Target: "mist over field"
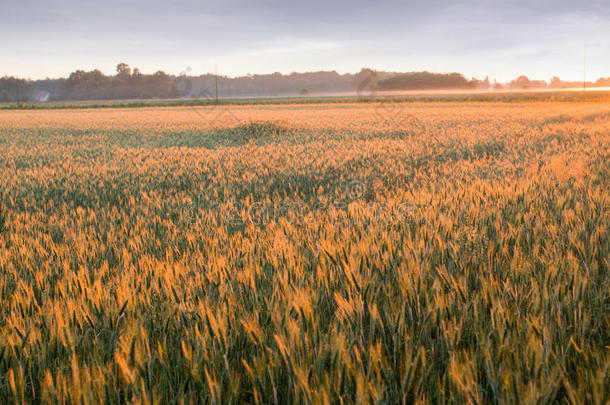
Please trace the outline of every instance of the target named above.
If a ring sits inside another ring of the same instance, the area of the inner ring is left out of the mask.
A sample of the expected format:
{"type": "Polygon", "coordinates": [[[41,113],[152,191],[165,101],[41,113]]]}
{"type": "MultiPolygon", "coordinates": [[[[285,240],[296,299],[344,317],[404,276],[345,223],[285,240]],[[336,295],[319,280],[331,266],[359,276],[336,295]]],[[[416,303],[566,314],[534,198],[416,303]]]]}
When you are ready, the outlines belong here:
{"type": "Polygon", "coordinates": [[[71,73],[67,79],[25,80],[14,77],[0,78],[0,103],[25,103],[36,104],[57,101],[94,100],[112,100],[185,99],[207,101],[237,97],[278,97],[348,95],[369,96],[400,95],[414,93],[459,93],[551,91],[598,90],[610,87],[610,78],[600,78],[594,82],[564,81],[554,76],[550,81],[532,80],[522,75],[508,83],[491,82],[488,76],[483,79],[468,79],[459,73],[448,73],[414,72],[406,73],[386,72],[365,68],[354,74],[340,74],[335,71],[326,71],[306,73],[251,75],[240,77],[228,77],[215,74],[195,75],[190,69],[177,76],[171,76],[162,71],[151,74],[142,73],[137,67],[132,69],[128,64],[121,63],[116,66],[116,76],[107,76],[97,69],[87,72],[80,70],[71,73]]]}

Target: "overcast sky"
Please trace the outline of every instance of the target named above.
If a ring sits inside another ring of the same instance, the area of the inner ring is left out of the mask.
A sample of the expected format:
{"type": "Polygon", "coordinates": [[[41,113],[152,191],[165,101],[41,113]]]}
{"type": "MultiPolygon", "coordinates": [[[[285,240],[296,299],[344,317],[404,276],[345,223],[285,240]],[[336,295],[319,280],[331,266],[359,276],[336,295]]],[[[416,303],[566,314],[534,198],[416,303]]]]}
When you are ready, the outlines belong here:
{"type": "Polygon", "coordinates": [[[188,71],[190,75],[211,72],[218,63],[219,73],[232,76],[254,73],[330,70],[357,72],[363,67],[393,71],[413,71],[460,72],[470,77],[510,80],[521,74],[537,79],[548,79],[555,75],[568,80],[582,80],[585,46],[587,55],[587,78],[610,77],[610,0],[569,1],[565,0],[463,0],[459,1],[411,0],[310,0],[301,2],[270,0],[182,0],[174,1],[144,0],[130,1],[44,0],[2,0],[0,7],[0,74],[37,78],[66,76],[76,69],[90,70],[96,68],[112,74],[120,61],[147,73],[162,70],[175,74],[188,71]]]}

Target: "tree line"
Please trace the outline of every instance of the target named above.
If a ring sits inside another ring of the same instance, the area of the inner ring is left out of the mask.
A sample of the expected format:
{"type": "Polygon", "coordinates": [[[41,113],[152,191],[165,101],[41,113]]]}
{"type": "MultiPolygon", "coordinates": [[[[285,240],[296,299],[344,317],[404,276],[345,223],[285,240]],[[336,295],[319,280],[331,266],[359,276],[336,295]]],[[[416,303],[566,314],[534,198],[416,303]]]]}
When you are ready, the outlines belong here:
{"type": "Polygon", "coordinates": [[[142,74],[138,68],[131,69],[126,63],[120,63],[116,69],[116,75],[108,76],[97,69],[90,71],[78,70],[70,74],[68,78],[39,80],[33,81],[7,77],[0,78],[0,102],[22,101],[79,100],[134,99],[169,98],[181,97],[173,78],[161,70],[153,74],[142,74]]]}
{"type": "Polygon", "coordinates": [[[545,89],[579,88],[586,86],[587,88],[596,87],[610,87],[610,77],[606,78],[600,78],[594,82],[590,81],[585,82],[581,81],[564,81],[555,75],[549,82],[537,80],[531,80],[526,76],[521,76],[510,82],[508,86],[511,90],[545,89]]]}
{"type": "MultiPolygon", "coordinates": [[[[249,96],[284,96],[351,93],[366,94],[387,91],[471,89],[475,90],[501,90],[554,89],[583,87],[583,82],[566,82],[554,76],[550,81],[531,80],[524,75],[506,84],[490,83],[489,77],[483,80],[469,79],[459,73],[409,72],[405,73],[378,71],[366,68],[357,73],[340,74],[334,71],[283,74],[277,73],[236,77],[216,76],[212,74],[196,76],[171,76],[162,71],[151,74],[144,74],[137,68],[133,69],[125,63],[119,63],[115,75],[106,75],[97,69],[90,71],[78,70],[70,74],[68,78],[36,80],[27,80],[10,77],[0,77],[0,102],[68,100],[140,99],[161,98],[211,98],[215,96],[217,86],[220,97],[249,96]]],[[[610,77],[586,83],[586,87],[610,87],[610,77]]]]}
{"type": "Polygon", "coordinates": [[[158,71],[151,75],[141,73],[138,68],[132,69],[126,63],[121,63],[116,67],[116,76],[106,76],[99,69],[88,72],[80,70],[74,72],[63,82],[59,86],[60,98],[74,100],[97,99],[136,99],[159,98],[174,98],[180,96],[171,77],[163,71],[158,71]]]}

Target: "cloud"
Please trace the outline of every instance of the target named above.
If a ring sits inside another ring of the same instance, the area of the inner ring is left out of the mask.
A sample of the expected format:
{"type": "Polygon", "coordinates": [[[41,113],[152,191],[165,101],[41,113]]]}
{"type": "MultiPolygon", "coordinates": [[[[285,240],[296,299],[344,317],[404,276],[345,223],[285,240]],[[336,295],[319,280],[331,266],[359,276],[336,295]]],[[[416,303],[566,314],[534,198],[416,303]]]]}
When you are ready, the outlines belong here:
{"type": "Polygon", "coordinates": [[[265,71],[311,70],[320,68],[356,71],[364,65],[400,70],[426,68],[447,71],[461,70],[468,75],[496,74],[503,79],[528,70],[528,62],[537,60],[537,68],[530,70],[530,74],[542,75],[545,68],[560,70],[548,74],[575,75],[575,68],[566,68],[566,55],[573,55],[579,44],[589,43],[599,66],[610,65],[608,48],[610,3],[602,0],[577,1],[555,0],[524,1],[496,0],[441,1],[437,0],[321,1],[296,2],[273,0],[232,0],[130,1],[23,0],[0,3],[0,36],[16,40],[0,42],[0,74],[43,75],[65,75],[74,69],[95,66],[110,69],[120,61],[177,73],[187,66],[208,66],[219,61],[226,65],[228,74],[239,74],[258,69],[265,71]]]}

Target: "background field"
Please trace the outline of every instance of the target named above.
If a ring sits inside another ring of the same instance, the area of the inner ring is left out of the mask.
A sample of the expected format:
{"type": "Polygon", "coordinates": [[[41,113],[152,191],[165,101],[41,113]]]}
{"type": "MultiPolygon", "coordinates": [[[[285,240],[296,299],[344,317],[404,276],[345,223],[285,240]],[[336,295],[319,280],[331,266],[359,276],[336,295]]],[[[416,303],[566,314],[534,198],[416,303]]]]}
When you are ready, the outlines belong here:
{"type": "Polygon", "coordinates": [[[610,101],[561,100],[413,100],[409,102],[199,106],[0,111],[0,202],[0,397],[1,401],[138,402],[338,402],[607,403],[610,399],[610,292],[609,255],[610,101]]]}

